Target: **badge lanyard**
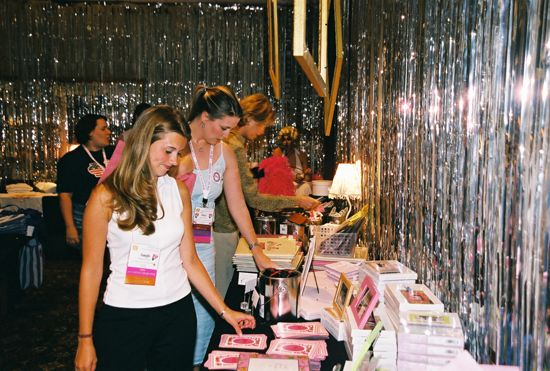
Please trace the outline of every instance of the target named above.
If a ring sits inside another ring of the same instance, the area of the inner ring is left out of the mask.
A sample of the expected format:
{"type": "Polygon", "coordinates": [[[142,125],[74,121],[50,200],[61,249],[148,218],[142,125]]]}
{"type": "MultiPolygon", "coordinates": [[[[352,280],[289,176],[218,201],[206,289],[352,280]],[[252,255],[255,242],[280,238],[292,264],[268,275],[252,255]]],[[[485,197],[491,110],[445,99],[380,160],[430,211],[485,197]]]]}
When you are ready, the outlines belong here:
{"type": "Polygon", "coordinates": [[[203,195],[202,202],[202,207],[206,207],[210,190],[211,185],[212,165],[213,159],[214,145],[210,145],[209,159],[208,174],[208,184],[204,179],[200,170],[193,146],[192,141],[189,142],[194,165],[198,172],[199,179],[201,183],[203,195]]]}
{"type": "MultiPolygon", "coordinates": [[[[105,166],[104,166],[97,161],[92,155],[85,145],[82,145],[83,148],[87,154],[103,171],[105,170],[105,166]]],[[[107,165],[108,161],[106,157],[105,151],[102,147],[102,153],[104,164],[107,165]]]]}

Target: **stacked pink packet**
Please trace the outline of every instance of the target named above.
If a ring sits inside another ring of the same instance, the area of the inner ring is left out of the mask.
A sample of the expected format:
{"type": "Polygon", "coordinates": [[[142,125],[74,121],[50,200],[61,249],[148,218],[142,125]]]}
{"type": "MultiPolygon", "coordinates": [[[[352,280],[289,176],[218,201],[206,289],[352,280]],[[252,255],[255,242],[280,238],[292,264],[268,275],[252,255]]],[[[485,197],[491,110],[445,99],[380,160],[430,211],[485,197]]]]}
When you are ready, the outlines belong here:
{"type": "Polygon", "coordinates": [[[270,360],[297,360],[293,362],[297,362],[299,371],[310,371],[309,362],[306,356],[290,356],[276,355],[272,355],[253,353],[241,353],[239,359],[237,366],[237,371],[248,371],[251,364],[251,359],[270,360]]]}
{"type": "Polygon", "coordinates": [[[329,339],[329,334],[323,325],[319,322],[308,322],[294,323],[280,322],[271,326],[276,338],[293,339],[329,339]]]}
{"type": "Polygon", "coordinates": [[[223,334],[221,337],[219,347],[222,348],[243,349],[254,350],[262,350],[267,348],[267,336],[264,334],[245,334],[241,335],[231,334],[223,334]]]}
{"type": "Polygon", "coordinates": [[[239,358],[241,353],[234,351],[224,351],[214,350],[208,355],[208,359],[203,366],[211,370],[236,370],[237,368],[239,358]]]}
{"type": "Polygon", "coordinates": [[[291,339],[276,339],[271,342],[269,348],[266,353],[270,355],[305,356],[309,358],[310,368],[312,370],[320,370],[320,364],[328,355],[326,344],[324,340],[313,340],[291,339]]]}

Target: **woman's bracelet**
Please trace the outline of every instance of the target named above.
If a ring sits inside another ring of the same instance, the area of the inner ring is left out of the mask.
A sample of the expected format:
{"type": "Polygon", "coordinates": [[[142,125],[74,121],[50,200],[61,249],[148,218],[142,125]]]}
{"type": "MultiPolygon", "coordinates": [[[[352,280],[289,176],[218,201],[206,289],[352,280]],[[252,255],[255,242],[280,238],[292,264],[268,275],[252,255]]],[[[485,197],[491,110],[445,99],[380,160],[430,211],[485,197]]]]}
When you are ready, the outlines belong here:
{"type": "Polygon", "coordinates": [[[87,333],[89,334],[79,334],[77,335],[78,339],[89,338],[93,337],[93,334],[91,333],[87,333]]]}
{"type": "Polygon", "coordinates": [[[224,309],[219,313],[221,314],[219,314],[221,318],[224,318],[224,316],[226,312],[226,310],[224,309]]]}

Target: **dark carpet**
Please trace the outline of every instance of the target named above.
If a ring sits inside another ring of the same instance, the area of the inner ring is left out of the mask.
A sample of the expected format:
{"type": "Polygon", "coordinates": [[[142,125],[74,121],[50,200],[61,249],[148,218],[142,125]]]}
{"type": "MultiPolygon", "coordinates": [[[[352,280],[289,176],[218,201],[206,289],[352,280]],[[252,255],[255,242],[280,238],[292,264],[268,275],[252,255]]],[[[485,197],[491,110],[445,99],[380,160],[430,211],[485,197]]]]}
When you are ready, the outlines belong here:
{"type": "Polygon", "coordinates": [[[80,258],[72,258],[50,261],[45,261],[43,285],[39,288],[30,288],[24,291],[16,292],[7,312],[0,319],[0,370],[74,370],[74,359],[77,343],[76,335],[78,330],[77,300],[80,265],[80,258]]]}

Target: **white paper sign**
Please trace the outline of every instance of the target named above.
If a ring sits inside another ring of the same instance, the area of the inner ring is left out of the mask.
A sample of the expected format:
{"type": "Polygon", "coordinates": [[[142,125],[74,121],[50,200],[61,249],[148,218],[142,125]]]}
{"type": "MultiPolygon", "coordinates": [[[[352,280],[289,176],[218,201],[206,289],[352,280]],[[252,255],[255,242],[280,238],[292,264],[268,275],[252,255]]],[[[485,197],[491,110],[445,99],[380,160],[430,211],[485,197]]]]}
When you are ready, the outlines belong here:
{"type": "Polygon", "coordinates": [[[254,358],[249,359],[248,371],[271,371],[275,370],[286,371],[299,371],[298,359],[276,359],[254,358]]]}

